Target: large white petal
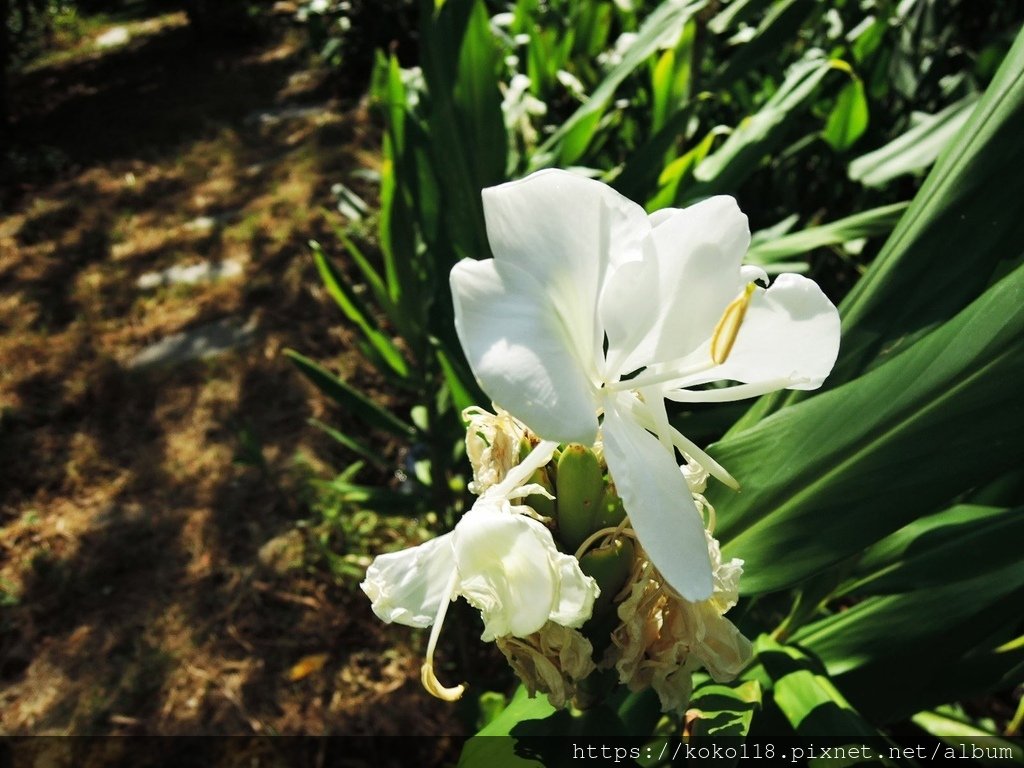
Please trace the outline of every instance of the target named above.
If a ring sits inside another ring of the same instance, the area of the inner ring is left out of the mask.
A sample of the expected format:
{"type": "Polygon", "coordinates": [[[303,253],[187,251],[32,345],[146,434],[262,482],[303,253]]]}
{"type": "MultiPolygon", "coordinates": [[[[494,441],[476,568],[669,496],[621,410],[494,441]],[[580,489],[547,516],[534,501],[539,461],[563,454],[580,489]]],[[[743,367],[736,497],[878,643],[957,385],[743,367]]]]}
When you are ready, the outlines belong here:
{"type": "Polygon", "coordinates": [[[649,248],[646,257],[641,260],[627,262],[611,270],[607,275],[599,301],[599,316],[607,336],[606,369],[601,373],[609,380],[614,380],[633,369],[623,369],[626,363],[644,343],[659,315],[658,303],[654,299],[658,294],[658,263],[653,253],[653,248],[649,248]]]}
{"type": "Polygon", "coordinates": [[[424,629],[432,624],[442,600],[446,598],[448,582],[455,568],[452,546],[453,534],[449,533],[408,549],[377,556],[367,570],[365,579],[360,586],[370,599],[374,613],[385,622],[393,622],[424,629]]]}
{"type": "Polygon", "coordinates": [[[715,196],[684,209],[661,210],[650,216],[653,227],[651,236],[658,264],[657,290],[646,300],[657,308],[658,313],[648,333],[624,365],[623,374],[641,366],[677,359],[689,354],[709,337],[727,305],[735,298],[743,286],[740,265],[749,245],[750,237],[747,219],[731,196],[715,196]]]}
{"type": "Polygon", "coordinates": [[[470,364],[481,386],[496,404],[526,424],[542,438],[562,442],[592,443],[596,437],[597,423],[592,383],[559,314],[534,276],[514,265],[498,263],[494,260],[478,261],[464,260],[454,266],[450,277],[457,332],[470,364]]]}
{"type": "Polygon", "coordinates": [[[685,599],[695,602],[709,598],[713,590],[712,572],[703,524],[685,480],[671,453],[665,450],[658,440],[635,422],[621,405],[617,406],[614,398],[608,398],[602,428],[605,456],[612,479],[639,540],[654,564],[673,588],[685,599]]]}
{"type": "MultiPolygon", "coordinates": [[[[681,386],[716,380],[731,380],[752,384],[779,381],[777,388],[817,389],[830,372],[837,358],[840,340],[840,322],[838,311],[813,280],[794,274],[782,274],[767,290],[757,289],[752,296],[732,348],[725,362],[681,386]]],[[[675,399],[687,400],[686,393],[680,393],[675,399]]],[[[723,397],[730,390],[721,390],[723,397]]]]}
{"type": "Polygon", "coordinates": [[[650,231],[650,225],[642,208],[598,181],[560,170],[548,169],[516,181],[485,189],[482,194],[488,238],[493,253],[498,262],[513,264],[529,272],[545,287],[562,316],[582,357],[595,362],[602,353],[603,333],[597,321],[597,305],[600,289],[609,266],[639,258],[642,242],[650,231]]]}
{"type": "Polygon", "coordinates": [[[484,623],[483,641],[511,634],[521,638],[539,630],[547,621],[557,598],[556,574],[552,566],[550,554],[556,551],[550,533],[539,523],[527,517],[509,512],[493,511],[489,505],[478,504],[461,519],[455,530],[454,549],[459,577],[457,591],[481,612],[484,623]],[[547,547],[542,534],[547,534],[547,547]]]}

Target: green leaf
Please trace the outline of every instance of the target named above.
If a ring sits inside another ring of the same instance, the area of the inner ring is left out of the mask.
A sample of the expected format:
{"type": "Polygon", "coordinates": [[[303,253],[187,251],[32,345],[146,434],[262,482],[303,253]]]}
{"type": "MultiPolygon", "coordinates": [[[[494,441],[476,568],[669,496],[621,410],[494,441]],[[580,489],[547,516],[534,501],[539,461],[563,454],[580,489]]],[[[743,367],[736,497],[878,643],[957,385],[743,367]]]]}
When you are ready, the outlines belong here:
{"type": "Polygon", "coordinates": [[[541,695],[531,698],[524,686],[520,685],[506,708],[476,735],[483,736],[493,736],[508,735],[515,726],[524,721],[545,719],[558,711],[548,702],[546,695],[541,695]]]}
{"type": "Polygon", "coordinates": [[[461,414],[465,409],[485,400],[479,393],[472,376],[464,366],[455,363],[451,355],[442,346],[438,346],[436,352],[439,365],[450,393],[452,402],[457,412],[461,414]]]}
{"type": "Polygon", "coordinates": [[[756,113],[745,118],[738,124],[722,146],[697,166],[693,174],[700,183],[686,191],[686,199],[693,199],[736,189],[784,139],[788,126],[799,114],[799,110],[808,104],[824,77],[835,68],[849,69],[845,63],[823,58],[819,52],[813,51],[791,67],[784,81],[773,95],[756,113]]]}
{"type": "Polygon", "coordinates": [[[748,75],[767,60],[780,60],[779,51],[785,46],[790,45],[807,18],[816,8],[821,13],[821,5],[813,0],[775,0],[751,37],[733,50],[720,74],[714,78],[710,86],[713,90],[724,91],[733,81],[748,75]]]}
{"type": "MultiPolygon", "coordinates": [[[[1018,215],[1016,200],[1024,199],[1024,57],[1024,35],[1022,31],[981,101],[956,139],[951,142],[877,258],[839,307],[843,323],[843,339],[839,358],[824,388],[837,387],[904,349],[912,341],[963,309],[989,286],[995,277],[1020,262],[1024,252],[1024,216],[1018,215]]],[[[732,429],[740,432],[781,407],[805,399],[808,393],[782,392],[761,398],[732,429]]]]}
{"type": "Polygon", "coordinates": [[[819,226],[809,228],[800,232],[762,240],[753,245],[748,253],[747,262],[758,264],[767,264],[804,254],[818,247],[840,244],[856,239],[875,236],[891,231],[911,203],[901,202],[869,210],[819,226]]]}
{"type": "Polygon", "coordinates": [[[328,216],[328,223],[333,233],[343,245],[362,275],[373,296],[374,300],[389,317],[393,314],[394,308],[390,301],[384,280],[361,250],[349,236],[343,227],[339,225],[328,209],[323,209],[328,216]]]}
{"type": "Polygon", "coordinates": [[[730,685],[710,684],[702,686],[695,691],[688,708],[691,712],[695,709],[698,713],[692,728],[692,743],[698,744],[718,738],[747,738],[754,715],[761,708],[762,690],[756,679],[730,685]]]}
{"type": "Polygon", "coordinates": [[[422,494],[405,493],[384,488],[354,484],[339,478],[331,481],[316,481],[316,485],[329,489],[338,495],[339,500],[350,505],[379,512],[401,513],[408,515],[420,514],[425,511],[426,497],[422,494]]]}
{"type": "Polygon", "coordinates": [[[560,730],[552,726],[552,720],[563,722],[569,717],[568,712],[555,710],[543,695],[530,698],[525,688],[520,685],[507,707],[474,736],[465,742],[458,763],[459,768],[489,768],[494,765],[503,768],[543,768],[544,764],[541,760],[528,758],[517,754],[517,740],[512,734],[514,730],[521,733],[525,731],[552,736],[558,734],[560,730]]]}
{"type": "Polygon", "coordinates": [[[650,212],[672,206],[679,196],[679,189],[685,180],[692,177],[692,172],[708,155],[717,137],[729,134],[729,129],[723,126],[716,126],[704,138],[688,151],[665,166],[658,179],[659,191],[644,207],[650,212]]]}
{"type": "Polygon", "coordinates": [[[868,126],[869,118],[869,110],[862,80],[857,78],[843,88],[838,97],[836,103],[827,120],[823,133],[824,140],[837,151],[842,152],[850,148],[862,135],[868,126]]]}
{"type": "Polygon", "coordinates": [[[642,145],[631,153],[620,173],[610,183],[622,195],[633,200],[648,199],[652,187],[663,170],[665,156],[673,149],[691,116],[691,110],[687,108],[675,112],[661,129],[657,131],[642,145]]]}
{"type": "Polygon", "coordinates": [[[918,712],[911,718],[913,723],[929,734],[941,740],[947,746],[939,753],[945,758],[953,760],[969,758],[976,764],[997,768],[1013,763],[1020,765],[1024,763],[1024,748],[1021,744],[981,728],[961,718],[935,711],[918,712]]]}
{"type": "Polygon", "coordinates": [[[981,693],[979,683],[998,681],[1005,670],[1021,664],[1021,650],[992,653],[986,641],[1020,615],[1019,607],[1024,599],[1024,568],[1015,562],[983,575],[910,592],[869,598],[829,617],[804,627],[793,635],[793,642],[815,653],[853,702],[874,720],[884,722],[898,720],[925,706],[934,706],[955,696],[981,693]],[[883,698],[876,695],[881,686],[888,692],[883,698]]]}
{"type": "Polygon", "coordinates": [[[402,378],[407,378],[410,372],[408,365],[398,349],[387,336],[379,331],[359,299],[347,284],[345,278],[337,272],[324,253],[319,243],[311,240],[310,245],[319,274],[328,292],[349,319],[358,327],[372,347],[389,367],[402,378]]]}
{"type": "Polygon", "coordinates": [[[1019,566],[1020,542],[1024,536],[1024,508],[1006,509],[963,505],[914,522],[867,550],[854,572],[854,580],[836,592],[836,599],[847,607],[840,612],[808,625],[794,634],[793,640],[818,654],[854,703],[874,720],[891,721],[945,701],[975,696],[1010,683],[1011,675],[1024,664],[1024,641],[1002,642],[1019,622],[1020,611],[1007,606],[1019,606],[1024,598],[1024,570],[1019,566]],[[848,596],[876,595],[849,606],[848,596]],[[882,685],[889,693],[884,698],[874,695],[882,685]],[[929,640],[941,636],[940,644],[929,640]]]}
{"type": "Polygon", "coordinates": [[[412,426],[401,420],[389,411],[383,408],[327,370],[294,350],[286,349],[285,353],[306,377],[323,392],[337,402],[351,414],[361,419],[370,426],[386,431],[405,438],[413,438],[417,432],[412,426]]]}
{"type": "Polygon", "coordinates": [[[381,458],[380,454],[356,439],[345,434],[338,430],[316,419],[309,419],[308,423],[324,432],[346,448],[352,451],[380,469],[386,469],[387,465],[381,458]]]}
{"type": "MultiPolygon", "coordinates": [[[[624,54],[621,62],[612,69],[590,96],[551,137],[547,139],[534,155],[530,165],[530,171],[537,170],[553,156],[564,140],[582,123],[592,123],[599,121],[619,85],[644,61],[655,52],[668,34],[677,34],[693,15],[707,4],[707,0],[664,0],[647,18],[638,32],[637,38],[624,54]]],[[[579,152],[580,135],[575,136],[576,145],[572,147],[575,152],[579,152]]],[[[559,157],[563,163],[567,162],[564,157],[559,157]]]]}
{"type": "MultiPolygon", "coordinates": [[[[880,756],[888,754],[888,741],[860,715],[813,660],[795,647],[778,645],[763,635],[756,643],[757,658],[771,683],[773,701],[799,736],[808,746],[816,742],[834,745],[837,740],[850,740],[844,748],[844,756],[849,764],[880,761],[884,765],[894,765],[892,761],[880,756]],[[853,751],[867,746],[868,750],[853,751]]],[[[795,763],[814,756],[806,752],[795,763]]],[[[792,757],[796,758],[795,750],[800,746],[793,746],[792,757]]]]}
{"type": "Polygon", "coordinates": [[[1014,383],[1024,379],[1024,276],[1024,265],[976,300],[968,309],[890,361],[853,382],[782,411],[744,431],[729,435],[709,452],[741,482],[742,493],[724,496],[720,487],[709,488],[709,497],[719,512],[719,536],[725,543],[722,555],[746,560],[742,590],[751,594],[784,588],[860,550],[953,496],[1024,462],[1024,432],[1019,428],[1024,408],[1014,383]],[[956,471],[945,470],[951,456],[956,458],[956,471]]]}
{"type": "MultiPolygon", "coordinates": [[[[881,187],[898,176],[923,170],[932,165],[945,147],[951,142],[967,121],[977,103],[978,95],[972,94],[951,105],[934,115],[922,116],[910,130],[884,146],[852,161],[849,167],[849,178],[871,187],[881,187]]],[[[841,147],[829,141],[837,150],[848,148],[853,142],[841,147]]],[[[867,119],[865,104],[864,124],[867,119]]]]}
{"type": "Polygon", "coordinates": [[[839,589],[836,596],[889,594],[937,587],[955,580],[961,580],[986,573],[1017,561],[1020,555],[1020,542],[1024,541],[1024,507],[1013,509],[968,505],[958,505],[939,513],[916,520],[869,548],[854,569],[851,582],[839,589]]]}
{"type": "MultiPolygon", "coordinates": [[[[462,135],[467,145],[457,149],[468,153],[473,184],[478,197],[480,188],[503,180],[508,152],[508,141],[501,104],[502,100],[498,84],[497,65],[498,57],[491,31],[489,17],[485,4],[477,0],[472,5],[459,53],[457,77],[454,83],[453,100],[456,107],[462,135]]],[[[456,149],[442,144],[446,153],[456,149]]]]}
{"type": "Polygon", "coordinates": [[[725,5],[708,23],[708,29],[716,35],[721,35],[730,30],[736,25],[743,21],[747,21],[750,17],[772,4],[773,0],[733,0],[725,5]]]}

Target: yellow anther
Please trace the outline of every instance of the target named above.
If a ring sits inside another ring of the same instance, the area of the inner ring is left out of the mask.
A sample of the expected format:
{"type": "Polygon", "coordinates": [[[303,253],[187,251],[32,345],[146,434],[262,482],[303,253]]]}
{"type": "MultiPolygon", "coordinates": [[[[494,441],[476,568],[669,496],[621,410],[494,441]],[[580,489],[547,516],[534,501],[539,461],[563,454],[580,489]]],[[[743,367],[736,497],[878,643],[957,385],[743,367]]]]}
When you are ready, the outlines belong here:
{"type": "Polygon", "coordinates": [[[721,364],[725,362],[731,351],[746,313],[750,299],[756,287],[754,283],[749,283],[741,294],[728,305],[724,311],[713,332],[710,349],[712,361],[716,364],[721,364]]]}

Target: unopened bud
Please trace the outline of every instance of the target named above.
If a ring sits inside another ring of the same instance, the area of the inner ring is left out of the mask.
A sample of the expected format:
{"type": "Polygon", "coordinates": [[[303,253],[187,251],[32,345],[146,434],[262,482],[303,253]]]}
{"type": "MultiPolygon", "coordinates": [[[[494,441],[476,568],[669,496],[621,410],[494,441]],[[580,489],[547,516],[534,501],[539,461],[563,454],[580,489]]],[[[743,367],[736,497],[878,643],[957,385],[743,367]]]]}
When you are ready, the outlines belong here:
{"type": "Polygon", "coordinates": [[[613,601],[626,583],[632,571],[635,550],[633,542],[629,538],[621,537],[606,545],[589,550],[579,558],[580,568],[585,574],[594,578],[600,588],[600,593],[594,605],[594,614],[597,615],[612,607],[613,601]]]}
{"type": "Polygon", "coordinates": [[[604,473],[594,452],[583,444],[573,443],[565,447],[557,463],[556,491],[559,538],[569,551],[573,551],[598,529],[595,525],[601,500],[605,492],[604,473]]]}
{"type": "Polygon", "coordinates": [[[612,486],[608,486],[598,504],[594,520],[594,531],[617,526],[626,518],[626,512],[622,501],[612,486]]]}

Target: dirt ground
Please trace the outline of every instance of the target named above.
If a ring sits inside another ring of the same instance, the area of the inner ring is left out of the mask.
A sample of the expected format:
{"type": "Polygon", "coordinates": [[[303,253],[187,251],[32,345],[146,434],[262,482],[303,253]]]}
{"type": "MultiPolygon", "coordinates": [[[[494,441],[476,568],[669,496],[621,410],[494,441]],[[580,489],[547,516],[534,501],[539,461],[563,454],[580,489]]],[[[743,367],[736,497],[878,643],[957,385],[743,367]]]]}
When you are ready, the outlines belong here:
{"type": "MultiPolygon", "coordinates": [[[[425,737],[433,764],[456,754],[464,729],[451,705],[431,699],[417,683],[423,634],[382,626],[351,579],[336,578],[303,551],[304,530],[318,522],[308,500],[308,478],[340,470],[351,457],[306,421],[313,416],[344,427],[347,419],[306,384],[281,353],[289,346],[367,383],[338,312],[319,285],[305,242],[312,236],[329,241],[331,185],[339,180],[371,196],[373,186],[352,172],[377,165],[375,128],[358,100],[336,99],[294,30],[213,49],[198,46],[182,14],[152,19],[124,47],[62,58],[61,63],[32,70],[14,82],[15,135],[25,149],[0,198],[0,730],[4,734],[315,734],[425,737]],[[134,356],[159,338],[219,321],[243,323],[250,333],[245,344],[211,359],[133,367],[134,356]],[[194,284],[141,287],[137,280],[147,273],[205,262],[241,264],[243,274],[194,284]]],[[[343,764],[384,764],[366,741],[343,764]]]]}

